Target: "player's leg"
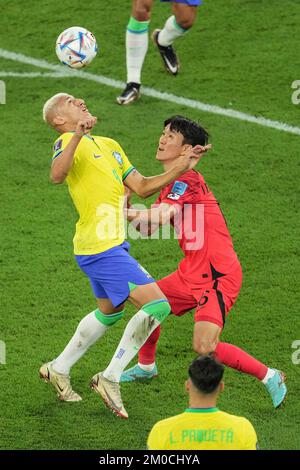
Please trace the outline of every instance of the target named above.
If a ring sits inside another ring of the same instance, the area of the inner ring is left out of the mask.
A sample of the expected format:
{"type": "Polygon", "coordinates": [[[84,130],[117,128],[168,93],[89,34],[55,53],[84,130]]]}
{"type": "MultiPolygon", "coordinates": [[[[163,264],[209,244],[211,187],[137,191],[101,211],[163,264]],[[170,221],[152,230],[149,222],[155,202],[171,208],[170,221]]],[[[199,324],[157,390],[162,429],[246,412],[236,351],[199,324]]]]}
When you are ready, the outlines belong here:
{"type": "Polygon", "coordinates": [[[156,352],[158,341],[160,336],[161,328],[159,325],[152,333],[141,348],[139,352],[138,359],[138,363],[123,372],[120,378],[120,382],[130,382],[141,381],[151,379],[157,377],[158,373],[158,369],[155,360],[156,356],[156,352]]]}
{"type": "Polygon", "coordinates": [[[114,356],[110,364],[104,372],[104,376],[108,379],[114,381],[119,381],[122,373],[125,368],[137,353],[140,348],[155,329],[163,322],[170,312],[171,309],[168,301],[156,283],[144,285],[140,285],[130,292],[129,301],[138,308],[138,312],[131,318],[126,327],[122,338],[114,356]],[[115,357],[121,355],[121,351],[123,356],[116,360],[115,357]]]}
{"type": "Polygon", "coordinates": [[[132,5],[132,13],[127,27],[126,36],[126,56],[127,78],[127,84],[121,95],[117,97],[117,103],[121,105],[129,104],[139,98],[140,94],[141,78],[141,74],[144,61],[148,48],[148,30],[150,19],[153,0],[133,0],[132,5]]]}
{"type": "Polygon", "coordinates": [[[279,371],[269,368],[261,362],[240,348],[229,343],[219,342],[219,337],[222,330],[218,325],[208,322],[199,321],[195,323],[194,332],[193,345],[195,352],[201,355],[206,355],[214,352],[216,358],[225,365],[244,373],[254,376],[263,382],[266,386],[272,398],[273,403],[276,409],[281,404],[285,397],[286,389],[282,375],[279,371]]]}
{"type": "Polygon", "coordinates": [[[237,346],[227,343],[219,342],[216,348],[215,353],[218,360],[224,364],[241,372],[251,375],[261,381],[266,386],[267,390],[271,397],[274,407],[277,408],[283,403],[287,392],[286,386],[284,382],[285,378],[283,373],[276,369],[270,368],[237,346]]]}
{"type": "MultiPolygon", "coordinates": [[[[158,29],[153,32],[152,39],[158,48],[166,70],[173,75],[177,75],[179,67],[179,61],[172,45],[175,40],[185,35],[187,32],[193,25],[196,19],[197,13],[197,7],[201,2],[196,0],[192,1],[184,0],[179,0],[177,1],[172,1],[172,10],[173,14],[167,20],[162,30],[158,29]]],[[[166,1],[168,0],[161,0],[166,1]]]]}
{"type": "MultiPolygon", "coordinates": [[[[123,382],[130,382],[140,380],[150,379],[158,375],[158,370],[155,362],[156,350],[160,332],[160,326],[153,331],[153,332],[141,348],[139,352],[137,364],[123,372],[120,381],[123,382]]],[[[189,291],[188,287],[180,278],[177,271],[156,282],[169,301],[173,315],[180,315],[187,311],[196,307],[196,302],[194,297],[189,291]]]]}
{"type": "Polygon", "coordinates": [[[69,376],[71,367],[82,357],[91,345],[104,335],[109,328],[122,318],[124,308],[124,304],[120,303],[117,307],[113,305],[101,283],[101,279],[98,278],[97,273],[103,271],[108,271],[102,268],[103,259],[96,256],[77,256],[76,258],[80,267],[89,278],[91,286],[98,303],[98,308],[84,317],[79,323],[74,334],[60,355],[55,359],[43,365],[40,369],[40,377],[53,386],[57,392],[59,399],[65,401],[78,401],[82,398],[72,389],[69,376]]]}
{"type": "Polygon", "coordinates": [[[97,298],[98,308],[89,314],[80,321],[74,335],[64,350],[53,362],[53,368],[58,372],[62,374],[69,374],[71,367],[83,356],[87,349],[105,334],[109,327],[113,325],[122,318],[124,309],[124,304],[115,309],[110,300],[106,298],[97,298]]]}
{"type": "Polygon", "coordinates": [[[208,321],[197,321],[194,326],[193,339],[193,348],[196,353],[200,355],[206,355],[214,352],[217,346],[222,329],[218,324],[212,323],[208,321]]]}
{"type": "Polygon", "coordinates": [[[177,25],[181,27],[185,31],[189,30],[195,22],[197,15],[197,6],[199,6],[201,2],[196,0],[193,0],[185,2],[177,1],[177,2],[173,0],[172,7],[173,14],[174,14],[177,25]]]}
{"type": "Polygon", "coordinates": [[[286,389],[283,374],[276,370],[269,368],[264,364],[240,348],[228,343],[220,342],[219,338],[223,328],[226,316],[235,302],[238,294],[241,283],[241,271],[238,267],[234,276],[225,276],[214,283],[212,289],[211,287],[206,290],[199,301],[199,305],[196,311],[195,316],[194,338],[193,343],[195,351],[199,354],[206,354],[214,352],[217,359],[224,364],[239,371],[253,376],[264,383],[272,398],[273,403],[276,408],[283,402],[286,394],[286,389]]]}
{"type": "Polygon", "coordinates": [[[135,355],[151,333],[168,315],[171,309],[167,300],[149,273],[133,258],[128,253],[129,246],[127,242],[107,252],[106,257],[102,265],[102,285],[108,297],[116,308],[128,299],[138,308],[138,312],[133,316],[126,326],[123,335],[111,362],[104,372],[96,374],[92,379],[91,386],[101,397],[107,406],[114,412],[124,418],[128,417],[121,398],[119,387],[119,379],[124,369],[135,355]]]}
{"type": "Polygon", "coordinates": [[[89,348],[93,344],[104,335],[108,328],[115,324],[118,320],[122,318],[124,305],[115,310],[112,304],[109,312],[108,309],[108,303],[110,303],[109,299],[98,299],[98,305],[102,305],[106,306],[103,310],[97,309],[85,316],[79,323],[73,336],[60,355],[52,361],[43,365],[40,369],[40,376],[47,382],[51,383],[57,391],[59,399],[63,401],[80,401],[81,397],[72,389],[70,381],[70,370],[75,363],[82,357],[89,348]]]}
{"type": "Polygon", "coordinates": [[[130,292],[129,299],[139,310],[131,319],[127,324],[122,337],[110,363],[104,371],[95,375],[92,379],[91,386],[101,397],[106,405],[110,409],[121,418],[128,418],[128,414],[125,409],[122,400],[119,387],[119,383],[122,372],[137,353],[140,348],[151,334],[165,319],[169,314],[171,309],[167,300],[155,282],[137,286],[130,292]]]}

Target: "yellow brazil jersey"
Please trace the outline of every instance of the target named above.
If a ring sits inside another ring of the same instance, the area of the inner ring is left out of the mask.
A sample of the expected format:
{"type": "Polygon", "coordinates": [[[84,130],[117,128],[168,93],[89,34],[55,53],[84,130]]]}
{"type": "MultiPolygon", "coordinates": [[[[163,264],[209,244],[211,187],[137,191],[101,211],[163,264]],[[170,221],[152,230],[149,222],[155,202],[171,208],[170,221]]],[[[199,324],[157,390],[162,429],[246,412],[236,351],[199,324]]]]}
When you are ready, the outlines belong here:
{"type": "MultiPolygon", "coordinates": [[[[100,253],[124,242],[125,232],[124,227],[123,206],[124,192],[123,181],[134,168],[118,143],[111,139],[104,137],[84,135],[81,140],[76,150],[73,163],[66,180],[72,200],[79,214],[79,219],[76,225],[76,231],[74,239],[74,251],[76,255],[88,255],[100,253]]],[[[73,136],[71,131],[60,136],[55,142],[53,159],[58,158],[73,136]]]]}
{"type": "Polygon", "coordinates": [[[221,411],[217,408],[192,408],[179,415],[157,422],[152,429],[148,438],[147,445],[149,450],[255,450],[257,447],[257,438],[256,433],[251,423],[245,418],[232,415],[221,411]]]}

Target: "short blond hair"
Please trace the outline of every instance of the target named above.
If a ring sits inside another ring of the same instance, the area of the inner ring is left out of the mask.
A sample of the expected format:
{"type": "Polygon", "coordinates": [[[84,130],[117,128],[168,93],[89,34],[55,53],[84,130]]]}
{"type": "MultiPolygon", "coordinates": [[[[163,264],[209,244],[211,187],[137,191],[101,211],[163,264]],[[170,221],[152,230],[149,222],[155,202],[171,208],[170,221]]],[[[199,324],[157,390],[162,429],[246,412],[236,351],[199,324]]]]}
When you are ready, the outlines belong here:
{"type": "Polygon", "coordinates": [[[52,127],[54,127],[53,124],[53,119],[57,113],[57,109],[59,105],[60,99],[64,97],[68,97],[72,96],[66,93],[57,93],[49,99],[46,102],[43,107],[43,117],[44,121],[52,127]]]}

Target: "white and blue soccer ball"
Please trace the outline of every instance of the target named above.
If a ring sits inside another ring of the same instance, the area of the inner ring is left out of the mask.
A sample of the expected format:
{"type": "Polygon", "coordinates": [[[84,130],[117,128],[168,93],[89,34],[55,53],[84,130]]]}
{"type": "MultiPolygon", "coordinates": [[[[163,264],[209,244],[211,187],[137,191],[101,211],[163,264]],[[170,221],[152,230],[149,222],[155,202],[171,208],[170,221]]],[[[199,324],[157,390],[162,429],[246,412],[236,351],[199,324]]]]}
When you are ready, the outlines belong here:
{"type": "Polygon", "coordinates": [[[72,68],[78,69],[86,66],[91,63],[97,54],[98,49],[95,36],[91,32],[84,28],[75,26],[67,29],[60,34],[56,42],[56,54],[61,63],[72,68]]]}

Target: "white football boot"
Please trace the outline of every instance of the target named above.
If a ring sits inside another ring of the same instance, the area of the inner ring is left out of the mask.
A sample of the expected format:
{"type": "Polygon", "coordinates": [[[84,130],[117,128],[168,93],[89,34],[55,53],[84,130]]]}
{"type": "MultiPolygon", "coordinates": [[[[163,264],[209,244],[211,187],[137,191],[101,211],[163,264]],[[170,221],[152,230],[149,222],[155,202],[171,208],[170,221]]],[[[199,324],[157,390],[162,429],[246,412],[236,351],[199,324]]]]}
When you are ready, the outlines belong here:
{"type": "Polygon", "coordinates": [[[70,381],[70,376],[62,374],[55,372],[51,364],[52,363],[46,363],[40,368],[39,373],[41,378],[45,380],[46,383],[51,383],[56,390],[58,398],[62,401],[71,402],[77,402],[83,400],[72,388],[70,381]]]}
{"type": "Polygon", "coordinates": [[[92,377],[90,386],[102,399],[107,407],[114,413],[121,418],[128,419],[128,414],[123,404],[121,396],[120,391],[119,383],[110,381],[103,376],[101,372],[92,377]]]}

